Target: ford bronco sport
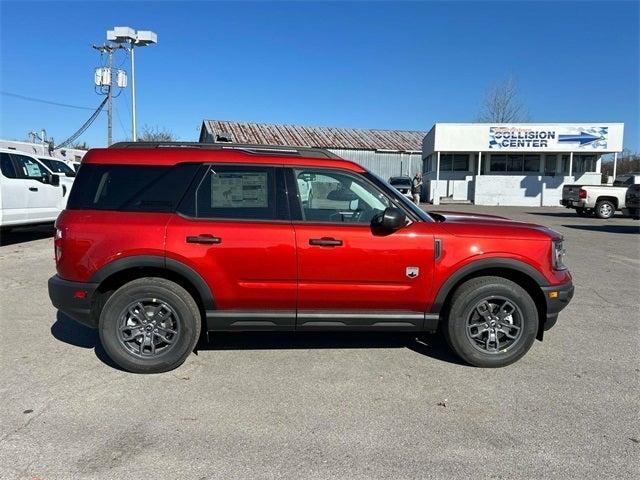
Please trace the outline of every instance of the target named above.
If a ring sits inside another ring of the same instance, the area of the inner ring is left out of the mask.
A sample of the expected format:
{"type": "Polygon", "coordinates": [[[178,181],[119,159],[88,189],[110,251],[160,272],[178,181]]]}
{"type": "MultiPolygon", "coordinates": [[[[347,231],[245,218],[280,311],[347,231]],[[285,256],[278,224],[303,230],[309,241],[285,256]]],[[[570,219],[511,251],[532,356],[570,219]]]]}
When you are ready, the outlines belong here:
{"type": "Polygon", "coordinates": [[[572,279],[563,262],[564,251],[562,235],[544,227],[494,216],[423,212],[385,182],[358,165],[317,149],[287,149],[230,145],[129,143],[87,152],[66,206],[58,219],[54,243],[57,274],[49,280],[49,294],[54,306],[75,320],[97,329],[106,353],[121,367],[132,372],[162,372],[178,367],[193,350],[202,331],[393,331],[432,332],[440,327],[452,349],[470,365],[500,368],[520,359],[554,322],[573,295],[572,279]]]}

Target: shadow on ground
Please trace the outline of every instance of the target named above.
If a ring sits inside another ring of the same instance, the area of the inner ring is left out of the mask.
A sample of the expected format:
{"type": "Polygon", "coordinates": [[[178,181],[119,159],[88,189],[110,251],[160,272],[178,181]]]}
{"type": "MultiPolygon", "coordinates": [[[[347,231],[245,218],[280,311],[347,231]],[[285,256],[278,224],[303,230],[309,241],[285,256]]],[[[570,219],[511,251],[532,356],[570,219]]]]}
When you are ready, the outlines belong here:
{"type": "Polygon", "coordinates": [[[30,227],[18,228],[13,229],[7,232],[4,231],[0,233],[0,246],[6,246],[33,241],[54,236],[55,230],[52,224],[50,225],[46,225],[30,227]]]}
{"type": "Polygon", "coordinates": [[[99,338],[98,330],[87,327],[73,320],[60,311],[57,312],[56,322],[52,325],[50,330],[53,337],[62,342],[78,347],[88,349],[94,349],[97,358],[110,367],[121,370],[108,356],[101,345],[99,338]]]}
{"type": "MultiPolygon", "coordinates": [[[[444,338],[439,334],[429,335],[423,334],[350,332],[298,333],[255,332],[250,333],[213,333],[208,340],[204,334],[195,349],[196,354],[207,351],[226,350],[312,349],[395,348],[404,348],[433,359],[455,364],[465,365],[449,348],[444,338]]],[[[57,321],[51,326],[51,334],[59,341],[81,348],[94,349],[97,358],[107,365],[116,369],[121,369],[108,356],[100,343],[98,331],[79,324],[61,312],[57,312],[57,321]]]]}
{"type": "Polygon", "coordinates": [[[589,231],[602,232],[606,233],[627,234],[636,234],[640,233],[640,225],[563,225],[563,227],[574,229],[589,231]]]}

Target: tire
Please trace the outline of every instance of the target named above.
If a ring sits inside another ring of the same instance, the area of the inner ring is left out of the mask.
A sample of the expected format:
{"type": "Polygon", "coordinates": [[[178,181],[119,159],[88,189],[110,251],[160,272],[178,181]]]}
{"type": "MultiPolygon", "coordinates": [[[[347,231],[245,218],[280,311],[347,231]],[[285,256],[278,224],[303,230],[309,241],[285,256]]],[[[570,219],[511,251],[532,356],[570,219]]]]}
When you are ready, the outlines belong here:
{"type": "Polygon", "coordinates": [[[595,214],[597,218],[603,219],[607,219],[612,218],[615,214],[616,208],[612,201],[606,200],[601,200],[596,203],[595,210],[595,214]]]}
{"type": "Polygon", "coordinates": [[[507,366],[521,358],[531,347],[536,337],[539,323],[537,308],[532,298],[524,289],[514,282],[501,277],[487,276],[472,279],[461,285],[453,295],[449,312],[443,330],[448,343],[455,353],[471,365],[479,367],[492,368],[507,366]],[[514,310],[492,328],[489,323],[485,323],[486,317],[481,316],[479,308],[486,301],[492,309],[489,316],[496,317],[505,316],[498,311],[503,306],[506,313],[510,310],[509,303],[514,310]],[[487,342],[487,338],[492,334],[494,341],[487,342]],[[515,339],[509,338],[506,333],[515,339]]]}
{"type": "Polygon", "coordinates": [[[199,338],[201,326],[201,314],[193,297],[182,286],[162,278],[148,277],[134,280],[124,285],[114,292],[105,303],[100,316],[99,329],[100,340],[108,356],[119,366],[127,371],[137,373],[160,373],[175,369],[182,364],[193,350],[199,338]]]}
{"type": "Polygon", "coordinates": [[[593,210],[585,208],[576,208],[576,212],[578,216],[583,217],[589,217],[593,214],[593,210]]]}

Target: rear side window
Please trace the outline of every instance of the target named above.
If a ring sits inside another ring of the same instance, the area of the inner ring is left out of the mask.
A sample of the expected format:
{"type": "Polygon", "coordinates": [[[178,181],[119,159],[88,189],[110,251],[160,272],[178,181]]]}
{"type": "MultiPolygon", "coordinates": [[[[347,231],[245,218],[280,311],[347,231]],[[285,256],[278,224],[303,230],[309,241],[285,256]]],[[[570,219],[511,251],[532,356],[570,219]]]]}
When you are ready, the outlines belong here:
{"type": "Polygon", "coordinates": [[[199,168],[197,164],[181,164],[174,166],[101,165],[97,164],[85,164],[79,171],[71,191],[67,206],[70,209],[85,209],[154,212],[173,212],[186,191],[199,168]]]}
{"type": "Polygon", "coordinates": [[[288,218],[283,174],[272,167],[261,166],[220,165],[208,166],[205,173],[194,189],[185,200],[181,207],[182,213],[199,218],[211,218],[253,220],[283,220],[288,218]]]}

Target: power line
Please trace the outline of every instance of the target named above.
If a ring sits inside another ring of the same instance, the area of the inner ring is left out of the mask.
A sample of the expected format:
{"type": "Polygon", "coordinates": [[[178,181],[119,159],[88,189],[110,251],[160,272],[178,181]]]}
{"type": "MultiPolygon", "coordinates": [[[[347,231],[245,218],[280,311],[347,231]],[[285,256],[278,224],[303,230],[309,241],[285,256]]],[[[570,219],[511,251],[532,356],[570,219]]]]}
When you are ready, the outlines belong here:
{"type": "Polygon", "coordinates": [[[93,122],[97,117],[106,103],[107,103],[108,97],[106,97],[87,121],[81,126],[79,130],[74,133],[74,134],[58,145],[53,148],[57,149],[65,147],[70,144],[78,138],[93,122]]]}
{"type": "Polygon", "coordinates": [[[34,102],[36,102],[58,106],[62,107],[93,111],[95,109],[92,107],[86,107],[57,102],[21,95],[4,91],[0,91],[0,94],[6,96],[34,102]]]}

